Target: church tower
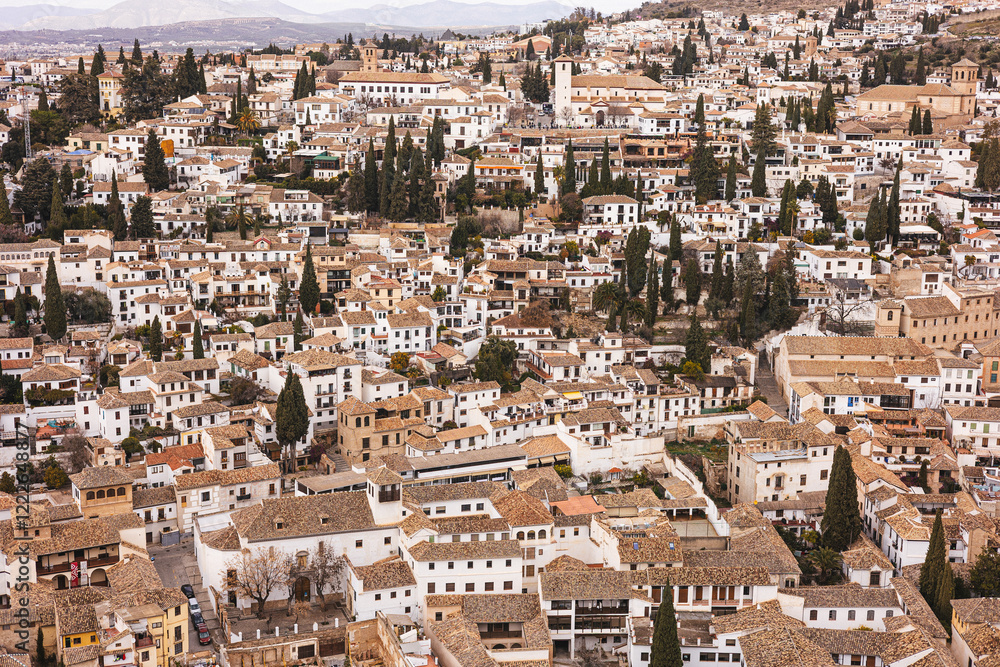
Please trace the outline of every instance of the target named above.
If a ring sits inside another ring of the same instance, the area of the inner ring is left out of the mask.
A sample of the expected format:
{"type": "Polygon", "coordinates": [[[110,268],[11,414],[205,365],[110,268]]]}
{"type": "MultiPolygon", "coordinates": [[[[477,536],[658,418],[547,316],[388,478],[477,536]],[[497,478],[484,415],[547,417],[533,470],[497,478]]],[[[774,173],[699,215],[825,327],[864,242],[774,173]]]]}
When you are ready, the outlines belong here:
{"type": "Polygon", "coordinates": [[[966,58],[964,58],[951,66],[951,87],[957,92],[962,95],[973,95],[977,94],[979,79],[978,75],[979,65],[966,58]]]}
{"type": "Polygon", "coordinates": [[[558,119],[563,109],[571,106],[572,73],[573,59],[567,56],[560,56],[553,61],[552,65],[555,69],[555,76],[554,105],[553,110],[558,119]]]}
{"type": "Polygon", "coordinates": [[[379,71],[378,54],[378,47],[374,41],[367,41],[361,46],[362,54],[362,66],[360,71],[365,72],[375,72],[379,71]]]}

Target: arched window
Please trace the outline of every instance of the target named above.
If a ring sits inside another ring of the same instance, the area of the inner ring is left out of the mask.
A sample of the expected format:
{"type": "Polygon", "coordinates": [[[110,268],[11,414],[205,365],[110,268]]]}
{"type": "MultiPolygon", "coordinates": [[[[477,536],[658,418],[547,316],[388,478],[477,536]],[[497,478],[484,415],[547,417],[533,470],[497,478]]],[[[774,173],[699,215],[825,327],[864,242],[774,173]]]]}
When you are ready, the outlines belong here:
{"type": "Polygon", "coordinates": [[[547,535],[546,531],[544,529],[539,531],[538,536],[539,539],[545,539],[547,535]]]}
{"type": "Polygon", "coordinates": [[[95,494],[93,491],[89,491],[86,495],[86,500],[91,501],[95,499],[95,494]]]}
{"type": "Polygon", "coordinates": [[[96,496],[97,499],[104,499],[105,497],[105,492],[103,489],[97,491],[96,496]]]}
{"type": "Polygon", "coordinates": [[[119,487],[117,490],[117,496],[124,496],[126,495],[126,491],[124,487],[119,487]]]}
{"type": "Polygon", "coordinates": [[[532,540],[536,539],[536,536],[535,531],[529,531],[527,535],[527,539],[532,540]]]}
{"type": "Polygon", "coordinates": [[[362,418],[358,417],[356,419],[356,428],[361,426],[361,419],[362,418]]]}
{"type": "Polygon", "coordinates": [[[365,416],[364,419],[364,424],[366,427],[370,425],[369,418],[370,420],[369,416],[365,416]]]}
{"type": "Polygon", "coordinates": [[[517,534],[517,539],[519,540],[523,540],[525,537],[525,535],[523,531],[519,531],[517,534]]]}

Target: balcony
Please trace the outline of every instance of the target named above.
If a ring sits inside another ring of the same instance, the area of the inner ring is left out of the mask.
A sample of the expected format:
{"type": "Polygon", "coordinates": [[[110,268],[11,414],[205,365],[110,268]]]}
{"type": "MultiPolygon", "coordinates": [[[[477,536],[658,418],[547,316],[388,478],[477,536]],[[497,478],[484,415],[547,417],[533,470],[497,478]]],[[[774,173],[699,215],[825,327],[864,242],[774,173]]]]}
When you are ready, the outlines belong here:
{"type": "Polygon", "coordinates": [[[523,639],[523,635],[521,631],[517,631],[511,630],[507,631],[497,630],[492,631],[480,631],[480,637],[483,639],[523,639]]]}
{"type": "Polygon", "coordinates": [[[239,502],[245,501],[249,501],[251,498],[251,494],[247,493],[248,494],[240,494],[236,496],[236,500],[239,502]]]}
{"type": "MultiPolygon", "coordinates": [[[[71,562],[66,562],[45,566],[36,563],[36,570],[37,574],[53,574],[71,571],[71,562]]],[[[120,558],[116,555],[102,558],[91,559],[87,559],[88,570],[98,567],[116,564],[120,558]]]]}

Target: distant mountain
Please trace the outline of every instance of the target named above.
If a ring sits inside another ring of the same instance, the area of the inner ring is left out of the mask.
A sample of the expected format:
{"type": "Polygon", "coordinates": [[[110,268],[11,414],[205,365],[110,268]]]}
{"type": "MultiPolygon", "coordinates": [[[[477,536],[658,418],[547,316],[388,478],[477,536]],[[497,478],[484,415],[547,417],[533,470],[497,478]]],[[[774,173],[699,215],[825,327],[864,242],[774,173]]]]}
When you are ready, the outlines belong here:
{"type": "Polygon", "coordinates": [[[429,2],[401,7],[378,5],[367,8],[356,8],[336,10],[322,15],[325,20],[339,22],[344,21],[424,27],[456,27],[498,25],[514,25],[564,17],[572,12],[573,7],[554,0],[543,0],[521,5],[484,2],[474,4],[444,0],[433,0],[429,2]]]}
{"type": "Polygon", "coordinates": [[[47,4],[37,4],[35,5],[6,7],[0,8],[0,29],[9,29],[17,27],[34,20],[63,17],[89,15],[100,11],[99,9],[70,7],[47,4]]]}
{"type": "Polygon", "coordinates": [[[246,2],[231,2],[224,0],[171,0],[167,2],[151,2],[131,0],[125,0],[103,11],[96,11],[71,17],[54,15],[43,16],[29,20],[18,26],[21,30],[84,30],[102,28],[136,28],[150,26],[159,26],[195,20],[200,21],[239,18],[262,17],[274,17],[293,22],[315,22],[323,19],[300,11],[277,0],[253,0],[246,2]]]}

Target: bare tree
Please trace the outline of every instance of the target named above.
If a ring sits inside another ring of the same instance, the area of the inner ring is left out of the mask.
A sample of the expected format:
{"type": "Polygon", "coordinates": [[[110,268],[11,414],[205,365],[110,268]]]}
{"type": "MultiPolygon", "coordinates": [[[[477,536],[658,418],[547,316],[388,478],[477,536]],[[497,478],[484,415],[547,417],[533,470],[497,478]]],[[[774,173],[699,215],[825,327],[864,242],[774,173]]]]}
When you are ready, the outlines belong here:
{"type": "Polygon", "coordinates": [[[85,438],[77,430],[73,430],[67,432],[61,442],[61,447],[66,456],[66,464],[71,475],[79,472],[85,467],[92,465],[92,456],[91,451],[85,438]]]}
{"type": "Polygon", "coordinates": [[[264,619],[265,604],[274,589],[285,580],[284,556],[283,552],[271,548],[267,549],[258,549],[252,552],[248,548],[225,563],[223,572],[226,591],[232,591],[257,603],[256,617],[264,619]]]}
{"type": "Polygon", "coordinates": [[[575,114],[573,110],[570,106],[565,106],[559,110],[558,114],[559,118],[563,120],[564,124],[568,126],[572,120],[575,114]]]}
{"type": "Polygon", "coordinates": [[[897,163],[895,159],[888,155],[879,161],[879,165],[883,172],[884,173],[895,167],[897,163]]]}
{"type": "Polygon", "coordinates": [[[526,119],[526,114],[523,106],[521,105],[512,104],[508,106],[507,113],[507,119],[508,125],[515,127],[522,123],[526,119]]]}
{"type": "Polygon", "coordinates": [[[624,123],[629,114],[628,108],[626,106],[619,104],[614,104],[609,106],[606,112],[606,116],[610,124],[614,126],[618,126],[624,123]]]}
{"type": "Polygon", "coordinates": [[[826,330],[842,336],[862,335],[871,328],[871,322],[866,318],[860,317],[870,305],[871,299],[865,299],[854,302],[848,302],[843,292],[838,291],[826,311],[826,330]]]}
{"type": "Polygon", "coordinates": [[[320,597],[322,610],[326,611],[327,599],[327,590],[332,594],[340,592],[343,581],[343,575],[346,563],[343,557],[335,554],[332,550],[324,548],[323,542],[311,553],[310,563],[317,592],[320,597]]]}
{"type": "Polygon", "coordinates": [[[297,582],[302,572],[298,558],[291,554],[286,554],[282,560],[281,566],[283,583],[286,585],[287,597],[286,615],[291,615],[293,606],[295,602],[295,591],[297,582]]]}

